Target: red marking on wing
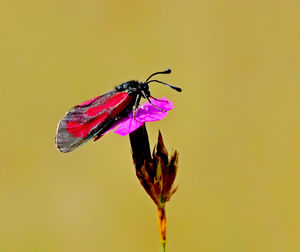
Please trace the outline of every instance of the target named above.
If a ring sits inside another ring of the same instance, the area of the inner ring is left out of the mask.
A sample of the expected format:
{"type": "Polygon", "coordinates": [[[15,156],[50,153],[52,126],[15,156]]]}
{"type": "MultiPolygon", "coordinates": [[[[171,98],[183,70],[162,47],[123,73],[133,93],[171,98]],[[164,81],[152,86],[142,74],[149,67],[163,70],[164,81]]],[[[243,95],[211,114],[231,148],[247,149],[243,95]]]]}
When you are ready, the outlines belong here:
{"type": "Polygon", "coordinates": [[[66,126],[67,126],[67,131],[75,137],[83,138],[88,135],[92,128],[103,121],[104,121],[108,114],[109,113],[102,113],[101,115],[97,116],[95,120],[94,120],[89,123],[80,123],[69,121],[66,126]]]}
{"type": "Polygon", "coordinates": [[[128,104],[132,101],[132,97],[126,92],[110,92],[104,95],[96,97],[86,102],[84,102],[76,106],[66,115],[66,119],[65,130],[75,138],[85,138],[90,134],[91,130],[101,125],[101,123],[104,123],[106,119],[113,118],[118,115],[121,111],[125,109],[128,104]]]}
{"type": "Polygon", "coordinates": [[[124,93],[118,93],[116,94],[112,97],[106,102],[103,104],[99,106],[92,107],[87,110],[86,113],[89,116],[95,116],[102,112],[104,110],[108,110],[114,107],[118,104],[128,96],[128,93],[126,92],[122,92],[124,93]]]}

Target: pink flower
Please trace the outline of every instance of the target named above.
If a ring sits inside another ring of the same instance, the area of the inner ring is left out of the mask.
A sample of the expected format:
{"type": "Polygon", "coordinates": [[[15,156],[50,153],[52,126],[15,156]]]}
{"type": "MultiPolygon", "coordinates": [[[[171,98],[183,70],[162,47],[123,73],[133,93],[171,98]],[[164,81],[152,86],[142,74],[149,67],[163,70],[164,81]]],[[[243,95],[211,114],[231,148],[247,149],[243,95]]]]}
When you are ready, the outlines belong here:
{"type": "Polygon", "coordinates": [[[141,126],[146,122],[158,121],[161,120],[166,117],[168,111],[174,108],[173,104],[174,103],[169,101],[165,96],[164,98],[157,100],[151,99],[151,102],[157,107],[154,107],[151,103],[147,102],[139,107],[135,113],[135,118],[133,118],[133,112],[130,113],[127,118],[122,119],[111,127],[107,132],[117,128],[114,132],[122,136],[128,135],[129,134],[137,129],[141,126]]]}

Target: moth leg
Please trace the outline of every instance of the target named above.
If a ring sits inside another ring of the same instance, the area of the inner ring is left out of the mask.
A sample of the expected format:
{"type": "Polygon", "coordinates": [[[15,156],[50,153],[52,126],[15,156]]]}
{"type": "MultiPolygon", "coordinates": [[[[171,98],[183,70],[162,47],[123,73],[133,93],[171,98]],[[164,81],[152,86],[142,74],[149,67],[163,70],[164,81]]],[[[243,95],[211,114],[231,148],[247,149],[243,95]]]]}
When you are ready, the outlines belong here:
{"type": "Polygon", "coordinates": [[[142,122],[141,121],[137,120],[135,114],[136,116],[136,112],[138,108],[141,98],[141,95],[138,95],[135,102],[133,110],[133,119],[140,123],[144,123],[142,122]]]}
{"type": "Polygon", "coordinates": [[[138,122],[140,123],[144,123],[142,122],[137,119],[136,118],[135,114],[136,114],[137,109],[134,109],[133,112],[133,119],[138,122]]]}
{"type": "Polygon", "coordinates": [[[145,95],[146,98],[149,102],[151,104],[156,108],[159,110],[163,111],[164,112],[168,112],[165,110],[160,108],[153,104],[149,98],[149,96],[145,95]]]}
{"type": "Polygon", "coordinates": [[[157,101],[163,102],[167,102],[169,101],[163,100],[157,99],[157,98],[150,95],[149,97],[157,101]]]}
{"type": "Polygon", "coordinates": [[[141,97],[141,95],[138,95],[135,102],[134,106],[134,110],[138,110],[137,109],[140,103],[141,97]]]}

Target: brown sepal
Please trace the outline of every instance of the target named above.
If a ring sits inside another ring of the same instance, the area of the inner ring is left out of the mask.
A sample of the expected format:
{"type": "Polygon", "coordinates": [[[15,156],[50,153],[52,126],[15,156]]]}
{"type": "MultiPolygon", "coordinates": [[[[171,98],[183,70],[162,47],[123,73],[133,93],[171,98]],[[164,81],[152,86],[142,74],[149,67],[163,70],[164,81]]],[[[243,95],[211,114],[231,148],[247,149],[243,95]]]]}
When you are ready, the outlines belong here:
{"type": "Polygon", "coordinates": [[[169,161],[168,152],[164,144],[161,132],[159,130],[158,140],[157,144],[153,151],[152,156],[151,155],[149,141],[147,132],[145,124],[138,129],[130,134],[130,141],[132,149],[132,155],[133,159],[136,169],[136,174],[140,182],[144,188],[147,193],[159,208],[163,208],[166,201],[168,201],[175,192],[177,188],[173,189],[172,188],[176,175],[178,167],[178,153],[176,150],[169,161]]]}
{"type": "Polygon", "coordinates": [[[164,179],[163,184],[163,194],[165,198],[170,198],[171,195],[169,196],[173,184],[176,177],[177,172],[178,168],[178,153],[179,152],[175,151],[171,158],[171,161],[163,171],[164,174],[163,175],[164,179]]]}

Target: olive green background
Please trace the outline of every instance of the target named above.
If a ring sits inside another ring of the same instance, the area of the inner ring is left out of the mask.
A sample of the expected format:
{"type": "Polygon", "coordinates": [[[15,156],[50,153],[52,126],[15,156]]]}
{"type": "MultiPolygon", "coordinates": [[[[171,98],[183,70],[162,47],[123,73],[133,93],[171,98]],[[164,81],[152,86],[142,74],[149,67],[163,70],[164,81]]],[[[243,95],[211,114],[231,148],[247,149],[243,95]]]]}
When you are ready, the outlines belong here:
{"type": "Polygon", "coordinates": [[[177,106],[164,120],[147,125],[152,146],[160,128],[169,151],[176,149],[180,152],[179,172],[176,181],[180,187],[167,206],[168,230],[168,251],[242,252],[300,251],[299,233],[300,229],[299,213],[300,141],[300,30],[299,1],[195,1],[96,1],[60,0],[26,1],[1,2],[0,77],[1,126],[0,165],[0,251],[53,252],[135,251],[152,252],[161,250],[157,227],[155,206],[143,190],[135,176],[128,138],[111,133],[95,143],[88,143],[71,153],[64,154],[55,149],[54,140],[57,123],[68,109],[85,100],[102,94],[125,81],[133,79],[144,80],[152,73],[170,67],[173,71],[171,75],[158,77],[162,80],[183,88],[183,93],[178,93],[164,86],[153,84],[151,88],[152,95],[159,97],[168,96],[177,106]]]}

